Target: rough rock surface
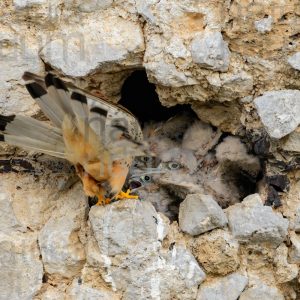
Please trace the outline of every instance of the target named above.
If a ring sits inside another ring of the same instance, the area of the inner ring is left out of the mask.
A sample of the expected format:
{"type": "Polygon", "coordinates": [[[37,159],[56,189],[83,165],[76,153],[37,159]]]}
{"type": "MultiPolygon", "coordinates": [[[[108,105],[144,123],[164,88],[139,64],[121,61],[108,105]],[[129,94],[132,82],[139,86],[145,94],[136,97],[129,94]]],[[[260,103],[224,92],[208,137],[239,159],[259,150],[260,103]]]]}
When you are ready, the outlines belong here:
{"type": "Polygon", "coordinates": [[[248,282],[248,277],[238,273],[234,273],[220,279],[216,279],[209,283],[205,283],[201,285],[197,296],[197,300],[233,300],[238,299],[241,293],[246,287],[248,282]]]}
{"type": "Polygon", "coordinates": [[[76,189],[67,194],[61,198],[61,205],[52,215],[40,232],[39,237],[39,244],[46,272],[52,274],[59,274],[64,277],[71,277],[79,273],[85,261],[85,253],[84,248],[79,239],[78,232],[84,219],[86,211],[86,202],[80,185],[77,185],[76,189]]]}
{"type": "Polygon", "coordinates": [[[285,136],[295,130],[300,123],[300,91],[296,90],[283,90],[281,91],[274,91],[265,93],[263,96],[259,97],[254,100],[258,113],[263,123],[271,137],[279,139],[285,136]]]}
{"type": "MultiPolygon", "coordinates": [[[[146,0],[1,0],[0,5],[0,114],[8,115],[17,113],[45,120],[39,109],[27,92],[21,78],[24,70],[41,74],[50,69],[82,88],[99,92],[115,103],[120,99],[123,83],[136,70],[144,70],[163,104],[169,107],[178,104],[189,104],[202,121],[212,125],[212,134],[232,135],[243,142],[248,159],[256,153],[269,175],[284,174],[290,182],[290,189],[273,189],[283,205],[277,208],[265,207],[255,195],[228,209],[229,226],[223,221],[222,230],[209,224],[200,225],[202,233],[195,237],[182,231],[176,221],[179,203],[190,191],[199,193],[194,182],[178,200],[171,192],[169,196],[177,206],[171,210],[172,224],[149,204],[117,203],[104,208],[94,208],[90,211],[80,186],[74,186],[74,171],[68,172],[61,161],[20,150],[0,143],[0,274],[1,299],[138,299],[195,299],[204,294],[213,299],[212,290],[218,291],[217,299],[227,299],[228,289],[223,289],[226,282],[235,299],[298,299],[300,294],[299,273],[300,192],[299,153],[299,91],[300,87],[299,60],[300,7],[298,0],[238,1],[146,0]],[[57,167],[40,168],[38,162],[41,157],[57,167]],[[249,283],[247,287],[245,277],[236,274],[247,274],[249,283]],[[23,163],[34,166],[29,171],[23,163]]],[[[209,148],[204,148],[197,155],[197,161],[202,168],[213,160],[202,161],[209,148]]],[[[257,187],[263,200],[271,198],[267,190],[260,189],[263,179],[257,187]]],[[[244,177],[256,182],[247,171],[244,177]]],[[[144,104],[147,98],[140,97],[138,103],[144,104]]],[[[137,83],[133,89],[134,94],[141,87],[137,83]]],[[[228,195],[236,193],[227,185],[228,195]]],[[[164,210],[168,209],[168,201],[164,205],[164,210]]],[[[177,183],[176,192],[182,187],[177,183]]]]}
{"type": "Polygon", "coordinates": [[[240,296],[239,299],[242,300],[254,300],[258,299],[265,300],[284,300],[284,299],[283,295],[279,292],[277,288],[275,288],[268,286],[264,284],[259,284],[245,290],[240,296]]]}
{"type": "Polygon", "coordinates": [[[107,283],[111,284],[114,289],[123,291],[123,299],[138,299],[142,294],[144,299],[150,299],[155,296],[164,299],[190,299],[196,296],[198,286],[205,278],[205,274],[189,251],[180,246],[173,246],[169,250],[163,249],[161,243],[168,232],[168,223],[165,217],[161,217],[155,210],[151,203],[132,200],[128,200],[113,204],[112,206],[100,207],[93,207],[90,213],[91,226],[95,236],[98,246],[98,250],[94,248],[94,252],[93,257],[98,257],[101,263],[105,268],[105,274],[104,279],[107,283]]]}
{"type": "Polygon", "coordinates": [[[226,275],[229,273],[236,271],[239,266],[239,258],[238,254],[239,250],[239,245],[237,241],[232,237],[230,233],[224,230],[219,229],[205,234],[201,235],[196,239],[193,242],[191,246],[192,247],[192,251],[196,258],[207,273],[210,273],[220,275],[226,275]]]}
{"type": "Polygon", "coordinates": [[[224,213],[221,208],[213,198],[213,197],[209,195],[199,194],[192,194],[187,196],[185,200],[180,204],[179,215],[179,225],[182,231],[188,233],[192,235],[197,235],[216,228],[225,226],[227,223],[227,219],[224,213]]]}
{"type": "Polygon", "coordinates": [[[258,194],[254,194],[245,198],[242,203],[233,205],[227,209],[228,223],[233,236],[241,242],[248,243],[246,242],[255,243],[269,243],[275,246],[279,245],[280,243],[284,241],[287,235],[288,225],[289,224],[288,220],[284,219],[280,213],[273,212],[271,207],[263,206],[262,200],[258,194]]]}
{"type": "Polygon", "coordinates": [[[297,70],[300,70],[300,52],[297,52],[288,58],[288,62],[291,66],[293,68],[297,70]]]}
{"type": "Polygon", "coordinates": [[[17,233],[9,234],[0,232],[0,265],[2,271],[0,275],[0,299],[32,299],[42,286],[43,268],[43,264],[39,257],[39,251],[37,243],[37,236],[33,233],[23,234],[17,233]]]}

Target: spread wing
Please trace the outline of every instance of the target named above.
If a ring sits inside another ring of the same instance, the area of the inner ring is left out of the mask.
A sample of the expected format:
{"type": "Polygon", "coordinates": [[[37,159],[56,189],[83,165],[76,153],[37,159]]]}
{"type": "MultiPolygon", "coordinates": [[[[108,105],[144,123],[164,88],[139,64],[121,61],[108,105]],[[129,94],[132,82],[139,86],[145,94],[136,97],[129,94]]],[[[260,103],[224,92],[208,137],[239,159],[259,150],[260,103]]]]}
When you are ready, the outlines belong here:
{"type": "Polygon", "coordinates": [[[79,165],[94,178],[100,181],[108,177],[115,162],[119,162],[123,160],[130,161],[135,156],[145,155],[143,144],[143,136],[139,123],[131,113],[121,106],[111,103],[104,99],[83,91],[71,85],[64,82],[49,72],[45,78],[26,72],[23,77],[26,82],[26,88],[45,114],[49,118],[53,125],[49,125],[29,117],[15,115],[9,116],[0,116],[0,141],[4,141],[10,144],[68,160],[75,165],[79,165]]]}

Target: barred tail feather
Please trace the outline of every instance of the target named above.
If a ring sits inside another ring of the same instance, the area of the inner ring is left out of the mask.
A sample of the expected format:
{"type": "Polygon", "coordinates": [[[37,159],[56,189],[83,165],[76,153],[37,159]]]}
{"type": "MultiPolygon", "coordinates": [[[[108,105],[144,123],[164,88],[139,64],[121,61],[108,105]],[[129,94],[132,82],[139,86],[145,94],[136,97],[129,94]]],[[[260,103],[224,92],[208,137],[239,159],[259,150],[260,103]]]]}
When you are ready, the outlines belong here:
{"type": "Polygon", "coordinates": [[[15,146],[24,148],[28,150],[32,150],[37,152],[41,152],[52,156],[61,158],[65,158],[64,149],[62,145],[44,142],[26,137],[12,135],[6,134],[0,134],[0,141],[2,141],[15,146]]]}

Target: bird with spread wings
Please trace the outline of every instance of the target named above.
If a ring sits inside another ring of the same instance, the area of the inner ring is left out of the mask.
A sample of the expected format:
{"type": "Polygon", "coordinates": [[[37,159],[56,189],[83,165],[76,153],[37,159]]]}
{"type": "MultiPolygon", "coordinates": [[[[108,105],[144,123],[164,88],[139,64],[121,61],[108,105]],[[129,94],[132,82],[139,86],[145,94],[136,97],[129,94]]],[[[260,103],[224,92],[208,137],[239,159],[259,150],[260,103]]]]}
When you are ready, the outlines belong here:
{"type": "Polygon", "coordinates": [[[138,198],[131,194],[129,189],[124,193],[122,190],[132,162],[135,156],[148,155],[147,148],[143,140],[143,134],[137,119],[127,110],[123,107],[81,90],[63,81],[50,72],[44,78],[26,71],[23,78],[26,82],[26,88],[43,112],[53,124],[51,125],[33,118],[19,115],[0,116],[0,140],[12,145],[57,157],[66,159],[74,165],[77,173],[82,181],[84,190],[87,196],[98,198],[97,204],[108,204],[112,199],[138,198]]]}

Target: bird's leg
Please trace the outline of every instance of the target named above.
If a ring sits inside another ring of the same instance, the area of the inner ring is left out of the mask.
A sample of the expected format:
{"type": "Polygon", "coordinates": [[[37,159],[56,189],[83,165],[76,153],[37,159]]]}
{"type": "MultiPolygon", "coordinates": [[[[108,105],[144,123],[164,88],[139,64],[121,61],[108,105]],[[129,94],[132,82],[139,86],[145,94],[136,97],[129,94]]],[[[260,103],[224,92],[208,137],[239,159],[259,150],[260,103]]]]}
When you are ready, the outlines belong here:
{"type": "Polygon", "coordinates": [[[126,192],[120,191],[119,194],[117,194],[114,198],[118,200],[127,199],[138,199],[138,196],[136,195],[132,195],[131,192],[133,192],[129,189],[128,188],[126,192]]]}

